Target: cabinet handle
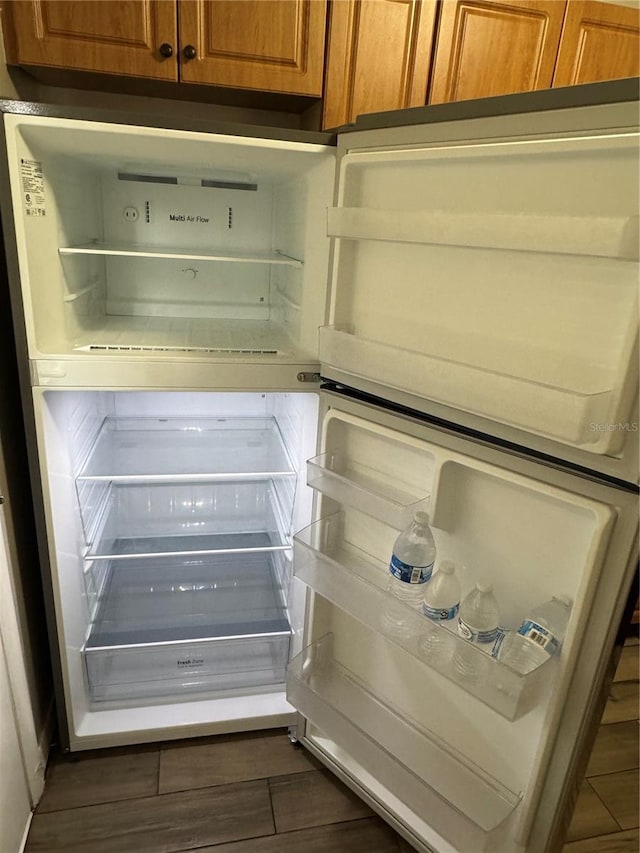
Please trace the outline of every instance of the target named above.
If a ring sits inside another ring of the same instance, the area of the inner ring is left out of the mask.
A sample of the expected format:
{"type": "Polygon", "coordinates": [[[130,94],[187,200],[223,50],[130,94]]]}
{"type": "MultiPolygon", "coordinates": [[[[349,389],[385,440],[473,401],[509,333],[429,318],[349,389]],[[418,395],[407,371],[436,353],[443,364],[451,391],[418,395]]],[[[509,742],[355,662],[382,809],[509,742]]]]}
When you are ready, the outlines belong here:
{"type": "Polygon", "coordinates": [[[184,47],[183,52],[184,57],[188,60],[194,60],[197,56],[197,52],[196,48],[192,45],[188,45],[184,47]]]}
{"type": "Polygon", "coordinates": [[[160,55],[165,58],[170,58],[173,54],[173,48],[171,44],[167,43],[160,44],[159,51],[160,55]]]}

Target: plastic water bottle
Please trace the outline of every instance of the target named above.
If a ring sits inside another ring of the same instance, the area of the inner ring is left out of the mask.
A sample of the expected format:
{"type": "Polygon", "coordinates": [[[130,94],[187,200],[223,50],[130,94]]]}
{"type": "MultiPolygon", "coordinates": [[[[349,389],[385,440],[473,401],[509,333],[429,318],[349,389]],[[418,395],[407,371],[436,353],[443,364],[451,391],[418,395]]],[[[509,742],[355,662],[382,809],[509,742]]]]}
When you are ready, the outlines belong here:
{"type": "Polygon", "coordinates": [[[493,593],[492,585],[483,581],[478,581],[475,588],[463,599],[460,605],[458,620],[458,634],[466,643],[458,642],[454,658],[454,667],[461,680],[475,684],[485,678],[489,664],[489,656],[497,636],[500,618],[498,605],[493,593]],[[487,654],[486,660],[480,652],[480,648],[487,654]]]}
{"type": "Polygon", "coordinates": [[[529,673],[558,653],[563,641],[572,606],[572,600],[565,596],[557,596],[533,609],[517,631],[510,632],[497,640],[492,653],[502,662],[507,664],[521,674],[529,673]]]}
{"type": "Polygon", "coordinates": [[[455,573],[455,564],[448,560],[444,560],[432,578],[425,586],[423,600],[423,614],[427,619],[424,626],[424,632],[419,641],[419,648],[424,657],[431,663],[435,665],[442,665],[447,663],[453,651],[454,641],[451,635],[434,623],[451,624],[456,617],[460,606],[461,588],[455,573]]]}
{"type": "Polygon", "coordinates": [[[436,554],[436,548],[427,513],[417,511],[411,524],[399,535],[395,541],[389,567],[387,590],[390,594],[383,615],[383,625],[390,634],[403,638],[409,638],[413,632],[415,621],[402,605],[397,604],[401,601],[417,610],[422,607],[422,602],[424,585],[431,577],[436,554]]]}

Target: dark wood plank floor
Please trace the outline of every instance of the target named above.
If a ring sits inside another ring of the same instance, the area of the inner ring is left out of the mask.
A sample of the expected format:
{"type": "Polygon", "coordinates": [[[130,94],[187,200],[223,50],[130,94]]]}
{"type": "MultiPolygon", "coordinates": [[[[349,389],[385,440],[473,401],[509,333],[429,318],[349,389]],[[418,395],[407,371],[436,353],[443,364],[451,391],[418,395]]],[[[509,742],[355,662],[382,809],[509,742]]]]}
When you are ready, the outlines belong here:
{"type": "MultiPolygon", "coordinates": [[[[285,732],[280,730],[80,753],[71,758],[52,753],[47,773],[45,791],[34,817],[25,853],[184,853],[198,849],[198,853],[407,853],[409,846],[305,750],[291,746],[285,732]]],[[[638,853],[638,645],[630,644],[624,651],[564,849],[565,853],[638,853]]]]}
{"type": "Polygon", "coordinates": [[[175,853],[197,849],[201,853],[398,853],[410,848],[357,797],[303,749],[292,746],[282,730],[117,749],[98,750],[67,758],[54,752],[50,760],[44,795],[35,814],[25,853],[175,853]]]}

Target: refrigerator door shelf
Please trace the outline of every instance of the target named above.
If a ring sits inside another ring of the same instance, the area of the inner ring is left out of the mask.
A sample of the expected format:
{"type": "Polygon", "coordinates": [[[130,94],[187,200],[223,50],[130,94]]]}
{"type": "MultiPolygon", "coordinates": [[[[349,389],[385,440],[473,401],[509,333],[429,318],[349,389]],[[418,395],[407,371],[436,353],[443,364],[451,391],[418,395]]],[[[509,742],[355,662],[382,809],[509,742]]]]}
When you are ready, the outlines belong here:
{"type": "MultiPolygon", "coordinates": [[[[385,590],[388,572],[385,565],[343,539],[343,513],[338,513],[314,523],[294,536],[294,575],[311,589],[379,635],[392,642],[422,662],[426,666],[425,679],[437,672],[512,722],[528,713],[547,692],[555,671],[555,662],[551,659],[525,676],[493,658],[480,647],[469,643],[455,633],[455,626],[446,627],[440,623],[429,620],[412,607],[396,599],[385,590]],[[465,666],[459,669],[455,666],[458,657],[465,666]]],[[[466,700],[462,693],[459,704],[464,704],[466,700]]]]}
{"type": "Polygon", "coordinates": [[[315,490],[339,503],[348,505],[399,530],[406,528],[418,511],[429,511],[430,494],[416,495],[403,490],[392,484],[385,482],[379,471],[354,464],[344,452],[338,450],[325,453],[307,461],[307,484],[315,490]]]}
{"type": "MultiPolygon", "coordinates": [[[[553,386],[541,375],[537,378],[514,372],[498,371],[483,364],[483,352],[492,351],[491,341],[478,341],[477,360],[459,361],[432,353],[415,351],[361,337],[350,326],[327,326],[320,329],[320,362],[354,377],[354,384],[357,388],[357,377],[378,382],[388,387],[407,392],[520,428],[531,430],[562,442],[589,447],[606,434],[603,430],[598,431],[594,426],[621,420],[613,410],[615,399],[611,382],[597,371],[590,375],[589,382],[574,386],[553,386]],[[504,400],[509,400],[508,413],[504,408],[504,400]]],[[[528,368],[537,368],[544,360],[531,359],[528,368]]],[[[607,435],[617,440],[619,436],[612,430],[607,435]]],[[[504,361],[514,370],[513,362],[504,361]]]]}
{"type": "Polygon", "coordinates": [[[295,467],[287,451],[276,418],[222,418],[209,419],[169,418],[105,418],[78,474],[77,480],[107,480],[120,482],[184,480],[251,479],[282,477],[296,478],[295,467]]]}
{"type": "Polygon", "coordinates": [[[195,482],[145,483],[82,481],[76,484],[86,546],[85,559],[111,559],[156,557],[165,554],[194,554],[272,551],[291,549],[290,530],[293,507],[293,490],[269,480],[206,483],[199,480],[195,482]]]}
{"type": "Polygon", "coordinates": [[[428,818],[431,829],[458,850],[493,851],[522,795],[506,788],[490,775],[436,735],[407,716],[334,658],[332,636],[328,634],[304,650],[290,664],[287,677],[287,698],[323,733],[334,745],[336,751],[347,753],[352,761],[373,778],[381,779],[390,796],[384,805],[399,800],[419,818],[428,818]]]}
{"type": "Polygon", "coordinates": [[[412,243],[459,246],[557,254],[570,254],[638,261],[638,216],[597,217],[534,215],[525,212],[508,214],[491,212],[467,213],[448,210],[399,210],[341,207],[328,209],[328,235],[348,239],[394,241],[412,243]]]}
{"type": "Polygon", "coordinates": [[[214,261],[234,263],[267,264],[286,265],[300,268],[304,262],[280,252],[264,252],[260,253],[236,252],[225,250],[203,252],[197,249],[185,249],[181,247],[157,246],[137,244],[110,244],[94,242],[73,246],[59,247],[59,252],[61,256],[93,255],[119,256],[137,258],[178,259],[204,261],[214,261]]]}
{"type": "Polygon", "coordinates": [[[288,657],[291,632],[284,601],[287,578],[283,562],[277,562],[267,553],[184,560],[161,558],[152,563],[134,560],[100,563],[104,577],[96,614],[83,650],[90,695],[92,702],[118,701],[257,687],[282,684],[288,657]]]}

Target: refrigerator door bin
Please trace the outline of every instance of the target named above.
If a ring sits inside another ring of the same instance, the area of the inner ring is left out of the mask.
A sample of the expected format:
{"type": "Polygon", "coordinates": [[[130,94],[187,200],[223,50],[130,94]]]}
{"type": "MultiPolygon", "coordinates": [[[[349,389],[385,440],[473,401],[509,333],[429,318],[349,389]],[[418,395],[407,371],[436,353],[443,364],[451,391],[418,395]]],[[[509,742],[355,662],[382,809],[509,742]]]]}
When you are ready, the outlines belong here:
{"type": "Polygon", "coordinates": [[[349,505],[370,516],[386,523],[400,530],[408,526],[416,512],[429,510],[429,495],[420,495],[412,494],[394,483],[385,482],[383,471],[376,470],[359,465],[342,451],[337,450],[322,454],[307,461],[307,484],[315,490],[341,504],[349,505]]]}
{"type": "Polygon", "coordinates": [[[417,610],[391,596],[386,590],[387,566],[344,540],[343,531],[344,517],[341,512],[314,523],[294,536],[294,575],[311,589],[367,627],[399,646],[433,670],[451,681],[468,694],[472,695],[509,720],[515,720],[530,711],[547,691],[555,670],[555,662],[551,659],[537,669],[524,676],[493,658],[479,647],[469,643],[455,633],[455,626],[449,628],[427,619],[417,610]],[[424,650],[423,643],[433,631],[438,638],[437,649],[432,653],[424,650]],[[464,672],[458,671],[454,662],[457,655],[462,655],[466,665],[464,672]],[[397,620],[401,614],[402,629],[398,630],[388,616],[390,609],[397,620]]]}
{"type": "MultiPolygon", "coordinates": [[[[320,359],[322,363],[354,376],[378,381],[387,386],[468,411],[495,420],[526,429],[534,427],[537,432],[558,440],[577,445],[593,445],[603,434],[593,426],[609,422],[613,396],[613,379],[597,367],[579,377],[575,363],[574,381],[554,386],[552,376],[544,373],[547,355],[522,348],[519,354],[513,350],[502,365],[509,365],[509,373],[489,361],[496,342],[476,334],[473,341],[467,340],[465,347],[455,347],[453,332],[449,342],[452,354],[457,350],[459,358],[446,357],[435,352],[409,350],[396,344],[384,343],[361,336],[349,327],[329,326],[320,328],[320,359]],[[508,412],[503,409],[504,399],[510,400],[508,412]],[[464,352],[468,358],[459,359],[464,352]]],[[[565,370],[569,379],[572,365],[565,361],[565,370]]],[[[431,337],[425,329],[425,341],[431,337]]]]}
{"type": "Polygon", "coordinates": [[[289,536],[292,508],[290,500],[286,512],[282,507],[276,484],[269,480],[241,480],[236,482],[134,483],[87,481],[77,484],[83,528],[87,547],[85,559],[117,559],[129,557],[145,558],[168,554],[195,554],[285,550],[291,547],[289,536]]]}
{"type": "Polygon", "coordinates": [[[451,745],[409,717],[333,657],[332,638],[331,633],[307,648],[290,663],[287,676],[287,697],[322,733],[317,742],[327,739],[333,743],[336,751],[345,751],[366,774],[381,780],[390,794],[385,806],[398,800],[418,816],[427,819],[432,829],[458,850],[476,853],[497,849],[496,842],[519,802],[521,795],[506,788],[480,767],[470,762],[451,745]]]}
{"type": "Polygon", "coordinates": [[[90,696],[93,702],[119,701],[157,696],[188,695],[195,692],[231,690],[282,684],[288,656],[291,632],[285,604],[289,567],[283,555],[261,554],[232,554],[185,560],[164,557],[154,561],[125,560],[107,563],[96,613],[83,649],[90,696]]]}

